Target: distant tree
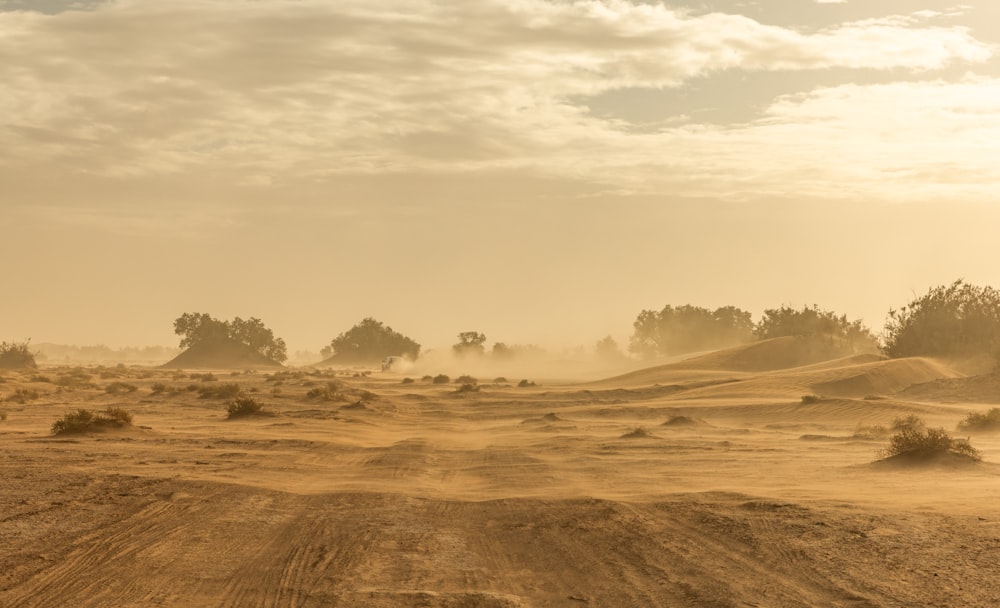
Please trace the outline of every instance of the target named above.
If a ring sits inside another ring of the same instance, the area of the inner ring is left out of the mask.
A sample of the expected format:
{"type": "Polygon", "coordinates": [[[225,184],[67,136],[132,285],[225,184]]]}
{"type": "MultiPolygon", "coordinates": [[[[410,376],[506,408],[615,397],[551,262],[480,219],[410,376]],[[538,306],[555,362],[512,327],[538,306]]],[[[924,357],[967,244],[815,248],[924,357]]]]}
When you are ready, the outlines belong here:
{"type": "Polygon", "coordinates": [[[598,358],[606,360],[624,359],[626,357],[619,347],[618,343],[614,340],[612,336],[608,335],[597,342],[595,346],[595,353],[598,358]]]}
{"type": "Polygon", "coordinates": [[[188,348],[204,343],[228,340],[242,344],[257,353],[279,363],[287,360],[287,348],[283,339],[275,337],[272,331],[263,324],[261,320],[253,317],[247,320],[237,317],[230,321],[223,321],[216,319],[205,313],[184,313],[174,321],[174,332],[182,337],[179,347],[188,348]]]}
{"type": "Polygon", "coordinates": [[[407,356],[414,359],[418,357],[421,345],[379,321],[369,317],[364,319],[332,340],[329,347],[333,357],[344,362],[371,363],[380,361],[389,356],[407,356]]]}
{"type": "Polygon", "coordinates": [[[753,325],[750,313],[732,306],[727,306],[714,310],[688,305],[675,307],[668,305],[659,311],[642,310],[633,324],[634,331],[630,339],[629,351],[644,358],[659,355],[673,355],[734,345],[752,340],[753,325]]]}
{"type": "Polygon", "coordinates": [[[787,306],[765,310],[761,319],[754,328],[754,334],[760,339],[766,339],[790,336],[817,336],[843,340],[856,349],[875,345],[875,339],[870,330],[859,320],[849,321],[846,315],[837,316],[834,312],[820,309],[814,304],[812,307],[806,306],[799,310],[787,306]]]}
{"type": "Polygon", "coordinates": [[[174,333],[183,337],[178,345],[182,348],[188,348],[204,342],[228,338],[229,332],[227,323],[216,319],[205,313],[184,313],[174,321],[174,333]]]}
{"type": "Polygon", "coordinates": [[[891,357],[924,356],[972,356],[982,354],[996,355],[1000,349],[1000,292],[990,286],[982,287],[968,284],[960,279],[949,285],[932,288],[924,295],[897,310],[890,310],[882,336],[884,352],[891,357]]]}
{"type": "Polygon", "coordinates": [[[23,342],[0,342],[0,369],[9,369],[32,368],[37,367],[34,354],[29,347],[30,339],[23,342]]]}
{"type": "Polygon", "coordinates": [[[485,351],[486,336],[483,333],[472,331],[458,333],[459,342],[453,345],[453,351],[457,354],[462,356],[471,355],[482,355],[485,351]]]}

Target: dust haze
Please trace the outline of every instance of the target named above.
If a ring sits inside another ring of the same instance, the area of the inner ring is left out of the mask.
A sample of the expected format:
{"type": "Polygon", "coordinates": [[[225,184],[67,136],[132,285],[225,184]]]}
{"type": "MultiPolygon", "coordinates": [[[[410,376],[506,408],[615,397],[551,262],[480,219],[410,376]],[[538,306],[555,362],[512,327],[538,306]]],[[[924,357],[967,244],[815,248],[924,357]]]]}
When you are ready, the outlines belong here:
{"type": "Polygon", "coordinates": [[[253,0],[0,0],[0,425],[0,608],[592,608],[1000,606],[1000,290],[1000,5],[994,0],[801,0],[781,2],[730,0],[253,0]]]}

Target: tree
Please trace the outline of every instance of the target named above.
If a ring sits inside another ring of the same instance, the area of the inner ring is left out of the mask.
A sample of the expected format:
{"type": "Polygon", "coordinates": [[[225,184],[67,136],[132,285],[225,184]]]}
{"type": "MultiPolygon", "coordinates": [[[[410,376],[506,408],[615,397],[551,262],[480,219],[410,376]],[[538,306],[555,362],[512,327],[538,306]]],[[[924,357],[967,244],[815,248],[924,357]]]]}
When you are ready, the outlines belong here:
{"type": "Polygon", "coordinates": [[[598,358],[611,361],[625,358],[618,344],[610,334],[597,342],[595,346],[595,353],[598,358]]]}
{"type": "Polygon", "coordinates": [[[453,349],[455,353],[461,356],[474,355],[482,355],[485,351],[484,345],[487,339],[485,334],[472,331],[458,333],[459,342],[453,345],[453,349]]]}
{"type": "Polygon", "coordinates": [[[369,317],[364,319],[332,340],[330,344],[330,349],[336,359],[345,362],[372,363],[380,361],[389,356],[407,356],[413,359],[418,357],[421,345],[409,338],[395,331],[381,322],[369,317]]]}
{"type": "Polygon", "coordinates": [[[968,284],[960,279],[947,286],[939,286],[931,289],[924,295],[897,310],[890,310],[882,336],[884,352],[891,357],[924,356],[973,356],[983,354],[997,355],[1000,344],[1000,292],[991,287],[981,287],[968,284]]]}
{"type": "Polygon", "coordinates": [[[174,321],[174,332],[182,337],[179,347],[188,348],[202,344],[216,343],[227,340],[241,344],[261,355],[279,363],[287,360],[287,348],[283,339],[275,337],[272,331],[259,319],[251,317],[247,321],[237,317],[230,321],[223,321],[216,319],[205,313],[184,313],[174,321]]]}
{"type": "Polygon", "coordinates": [[[183,337],[178,345],[182,348],[188,348],[204,342],[228,338],[228,328],[226,323],[212,317],[205,313],[184,313],[174,321],[174,333],[183,337]]]}
{"type": "Polygon", "coordinates": [[[760,339],[767,339],[790,336],[817,336],[844,340],[854,348],[874,345],[875,339],[869,329],[859,320],[849,321],[846,315],[837,316],[834,312],[821,309],[814,305],[804,307],[800,310],[785,306],[775,309],[765,310],[761,319],[754,328],[754,334],[760,339]]]}
{"type": "Polygon", "coordinates": [[[732,306],[722,307],[714,310],[688,305],[676,307],[667,304],[661,311],[642,310],[633,324],[634,332],[630,339],[629,351],[645,358],[658,355],[672,355],[724,347],[750,341],[753,326],[750,313],[732,306]]]}

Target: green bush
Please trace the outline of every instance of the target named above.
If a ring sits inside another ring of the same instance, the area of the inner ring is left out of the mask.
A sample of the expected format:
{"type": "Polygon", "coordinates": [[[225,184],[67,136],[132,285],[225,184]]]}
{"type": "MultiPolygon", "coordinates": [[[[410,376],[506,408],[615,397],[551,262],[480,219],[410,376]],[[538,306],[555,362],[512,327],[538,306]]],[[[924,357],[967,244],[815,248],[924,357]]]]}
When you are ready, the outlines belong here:
{"type": "Polygon", "coordinates": [[[263,409],[263,403],[252,397],[246,396],[238,397],[230,402],[227,406],[227,413],[229,419],[241,417],[254,416],[271,415],[263,409]]]}
{"type": "Polygon", "coordinates": [[[957,430],[967,432],[991,432],[1000,431],[1000,408],[993,408],[985,413],[971,413],[967,415],[965,419],[958,424],[957,430]]]}
{"type": "Polygon", "coordinates": [[[886,458],[897,456],[909,456],[919,459],[925,459],[950,454],[965,456],[976,461],[981,460],[981,455],[978,450],[972,447],[968,440],[953,438],[943,429],[911,427],[903,428],[890,437],[889,446],[878,453],[879,457],[886,458]]]}
{"type": "Polygon", "coordinates": [[[95,413],[82,408],[74,412],[67,413],[53,424],[51,430],[54,435],[85,432],[101,427],[122,426],[130,425],[133,420],[132,414],[123,409],[109,407],[104,412],[95,413]]]}

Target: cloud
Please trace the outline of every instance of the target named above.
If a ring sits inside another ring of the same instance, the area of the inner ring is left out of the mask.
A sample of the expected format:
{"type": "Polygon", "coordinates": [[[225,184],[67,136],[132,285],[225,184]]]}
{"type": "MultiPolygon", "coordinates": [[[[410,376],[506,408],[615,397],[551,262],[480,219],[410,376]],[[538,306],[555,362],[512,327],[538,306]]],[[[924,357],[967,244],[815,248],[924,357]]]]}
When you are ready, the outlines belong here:
{"type": "MultiPolygon", "coordinates": [[[[758,157],[783,158],[782,141],[815,136],[819,125],[849,127],[814,112],[835,102],[883,105],[873,91],[822,91],[777,102],[763,122],[736,131],[691,125],[649,134],[634,134],[622,122],[594,117],[570,99],[617,89],[675,87],[722,70],[816,70],[834,67],[919,72],[990,60],[994,51],[963,27],[931,25],[928,16],[911,15],[843,24],[813,33],[766,25],[740,15],[716,13],[695,16],[657,4],[638,4],[621,0],[554,2],[539,0],[389,0],[375,3],[361,0],[235,3],[221,0],[121,0],[89,12],[71,11],[53,15],[25,12],[0,13],[0,77],[6,92],[0,99],[0,171],[16,172],[52,167],[71,178],[73,174],[132,180],[155,176],[226,176],[235,184],[273,188],[330,180],[346,174],[528,170],[575,179],[597,179],[624,189],[688,170],[687,189],[729,193],[750,184],[764,189],[780,170],[758,167],[758,157]]],[[[829,168],[804,166],[819,181],[829,168]]],[[[868,146],[868,139],[858,134],[851,139],[868,146]]]]}

